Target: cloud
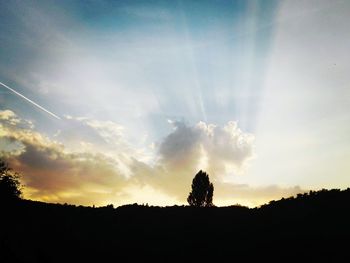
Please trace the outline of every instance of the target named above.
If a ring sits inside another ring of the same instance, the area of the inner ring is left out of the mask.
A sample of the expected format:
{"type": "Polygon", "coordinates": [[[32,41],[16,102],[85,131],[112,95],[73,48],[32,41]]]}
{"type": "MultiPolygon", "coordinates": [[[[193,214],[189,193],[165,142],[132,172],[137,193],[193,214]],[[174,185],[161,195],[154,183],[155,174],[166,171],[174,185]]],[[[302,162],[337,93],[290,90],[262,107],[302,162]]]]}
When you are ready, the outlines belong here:
{"type": "Polygon", "coordinates": [[[188,126],[182,122],[174,122],[174,131],[166,137],[160,146],[159,152],[162,164],[172,168],[180,165],[188,167],[196,167],[201,160],[204,167],[199,168],[208,170],[212,175],[217,176],[234,171],[239,172],[241,168],[245,165],[248,160],[254,157],[254,136],[243,132],[239,129],[236,122],[230,121],[224,127],[220,127],[213,124],[208,124],[201,122],[194,126],[188,126]]]}
{"type": "Polygon", "coordinates": [[[160,145],[159,152],[162,164],[170,168],[175,168],[180,166],[185,167],[191,167],[195,165],[195,162],[200,154],[199,147],[200,147],[202,134],[201,130],[196,127],[189,127],[181,122],[174,122],[174,131],[167,136],[160,145]]]}
{"type": "Polygon", "coordinates": [[[64,123],[61,130],[57,133],[55,139],[62,141],[70,152],[85,152],[94,153],[98,152],[115,160],[124,173],[130,176],[130,172],[128,167],[128,163],[132,162],[132,158],[135,158],[141,161],[147,161],[151,158],[152,150],[144,145],[141,146],[133,144],[128,136],[128,129],[117,123],[110,121],[104,121],[86,117],[79,117],[65,116],[64,123]]]}
{"type": "Polygon", "coordinates": [[[17,125],[15,124],[19,123],[19,119],[16,115],[15,113],[10,110],[3,110],[5,111],[0,111],[0,119],[3,121],[9,121],[7,122],[13,125],[17,125]]]}
{"type": "Polygon", "coordinates": [[[13,111],[9,110],[3,110],[1,111],[0,112],[0,121],[1,121],[0,125],[4,125],[13,126],[11,127],[17,126],[24,127],[33,128],[33,124],[31,121],[25,120],[20,119],[13,111]]]}
{"type": "Polygon", "coordinates": [[[229,174],[233,176],[242,171],[254,154],[254,137],[241,131],[235,122],[229,122],[223,127],[201,122],[191,126],[181,122],[172,122],[174,129],[159,144],[153,162],[145,162],[137,149],[133,148],[124,135],[124,128],[116,123],[85,118],[65,117],[74,129],[78,128],[80,134],[90,148],[67,149],[63,143],[56,141],[57,137],[64,136],[65,130],[52,139],[36,131],[33,124],[29,125],[13,112],[8,111],[0,111],[0,144],[2,149],[0,155],[7,160],[14,169],[22,174],[25,186],[25,197],[50,202],[70,203],[90,205],[94,204],[101,205],[109,203],[120,204],[128,202],[148,202],[154,204],[167,204],[167,200],[172,203],[184,204],[188,195],[193,177],[200,169],[208,170],[215,187],[215,199],[221,204],[228,204],[236,201],[244,204],[257,205],[274,198],[291,195],[300,192],[300,188],[285,188],[277,186],[255,187],[224,182],[223,175],[229,174]],[[115,147],[126,145],[129,151],[117,150],[108,152],[102,151],[94,144],[98,138],[98,143],[111,144],[115,147]]]}
{"type": "Polygon", "coordinates": [[[155,165],[150,166],[135,159],[131,166],[131,170],[135,177],[134,179],[141,183],[150,185],[156,189],[160,189],[169,194],[176,197],[183,202],[185,202],[194,175],[201,169],[208,171],[213,182],[220,182],[224,176],[233,171],[239,173],[250,159],[254,157],[254,136],[243,132],[239,129],[236,122],[228,122],[223,128],[212,124],[207,124],[203,122],[190,126],[182,122],[169,122],[174,126],[174,130],[159,144],[158,159],[155,165]]]}
{"type": "Polygon", "coordinates": [[[7,160],[16,171],[20,171],[23,175],[23,179],[24,183],[28,189],[27,198],[39,199],[51,202],[64,202],[69,201],[75,203],[87,204],[98,203],[104,203],[108,200],[115,200],[120,196],[126,195],[123,190],[128,184],[127,178],[116,160],[100,153],[78,152],[67,152],[63,145],[48,138],[28,128],[21,128],[16,125],[24,122],[12,112],[0,112],[0,121],[10,121],[14,119],[18,120],[15,125],[11,126],[1,124],[1,141],[14,142],[21,145],[20,150],[14,148],[6,153],[2,151],[2,156],[7,160]]]}
{"type": "Polygon", "coordinates": [[[123,151],[125,151],[128,143],[125,137],[124,132],[125,128],[121,125],[111,121],[105,121],[97,120],[92,118],[84,117],[74,117],[66,115],[64,119],[65,123],[61,130],[57,135],[57,139],[63,140],[68,144],[74,144],[77,142],[82,142],[93,143],[98,144],[101,148],[101,150],[109,150],[117,148],[122,148],[123,151]]]}

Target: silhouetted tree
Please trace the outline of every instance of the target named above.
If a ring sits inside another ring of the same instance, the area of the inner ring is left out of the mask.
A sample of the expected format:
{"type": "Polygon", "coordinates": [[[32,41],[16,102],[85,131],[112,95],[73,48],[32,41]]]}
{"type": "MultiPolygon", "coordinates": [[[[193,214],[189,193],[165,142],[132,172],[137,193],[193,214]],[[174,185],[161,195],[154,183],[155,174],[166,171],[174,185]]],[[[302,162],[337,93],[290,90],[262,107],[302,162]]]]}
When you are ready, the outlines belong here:
{"type": "Polygon", "coordinates": [[[188,202],[190,206],[203,207],[208,207],[213,206],[213,196],[214,188],[212,183],[210,183],[209,177],[207,173],[200,170],[195,176],[192,182],[192,190],[189,195],[187,199],[188,202]]]}
{"type": "Polygon", "coordinates": [[[20,177],[18,173],[12,171],[12,169],[8,167],[8,165],[2,160],[0,160],[0,202],[4,202],[16,200],[20,199],[22,194],[21,189],[21,184],[19,179],[20,177]]]}

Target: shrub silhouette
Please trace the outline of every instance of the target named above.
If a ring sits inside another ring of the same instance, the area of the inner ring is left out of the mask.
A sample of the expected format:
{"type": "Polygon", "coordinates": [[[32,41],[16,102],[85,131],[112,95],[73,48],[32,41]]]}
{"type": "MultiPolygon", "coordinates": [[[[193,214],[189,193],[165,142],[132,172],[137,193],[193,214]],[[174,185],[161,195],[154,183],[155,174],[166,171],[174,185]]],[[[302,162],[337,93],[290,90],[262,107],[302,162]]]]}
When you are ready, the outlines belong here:
{"type": "Polygon", "coordinates": [[[12,169],[8,167],[8,165],[2,160],[0,160],[0,202],[5,202],[17,200],[21,198],[21,184],[19,179],[20,177],[18,173],[12,171],[12,169]]]}
{"type": "Polygon", "coordinates": [[[192,182],[192,190],[189,195],[187,199],[188,202],[190,206],[201,207],[208,207],[213,206],[213,194],[214,188],[212,183],[210,183],[208,174],[207,173],[200,170],[195,176],[192,182]]]}

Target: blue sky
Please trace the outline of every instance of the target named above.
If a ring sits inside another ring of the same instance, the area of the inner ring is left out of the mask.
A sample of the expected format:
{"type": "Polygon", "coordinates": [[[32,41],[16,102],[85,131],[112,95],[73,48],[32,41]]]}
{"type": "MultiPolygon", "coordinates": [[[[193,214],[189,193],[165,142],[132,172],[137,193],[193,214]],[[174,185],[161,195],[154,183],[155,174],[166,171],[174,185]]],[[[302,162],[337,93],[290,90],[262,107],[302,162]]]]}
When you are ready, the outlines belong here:
{"type": "MultiPolygon", "coordinates": [[[[95,183],[81,188],[110,192],[107,199],[99,198],[96,202],[121,202],[114,194],[128,193],[124,201],[155,196],[153,190],[169,202],[183,202],[185,196],[180,187],[185,187],[198,167],[186,162],[200,163],[210,171],[218,186],[216,193],[222,204],[235,200],[252,205],[302,190],[348,186],[350,182],[348,175],[349,107],[348,70],[350,66],[347,49],[350,39],[348,30],[350,5],[345,1],[214,1],[13,1],[0,3],[0,81],[59,116],[58,120],[5,89],[0,89],[0,108],[3,112],[2,146],[9,148],[10,140],[24,145],[21,154],[7,156],[23,173],[32,192],[29,197],[43,199],[41,193],[45,192],[48,200],[66,201],[64,192],[45,191],[31,169],[20,165],[20,156],[30,149],[29,140],[17,135],[9,140],[8,134],[25,129],[35,137],[39,134],[47,139],[39,145],[56,149],[57,144],[63,145],[62,155],[67,162],[71,153],[94,152],[113,159],[119,166],[117,176],[128,182],[127,186],[112,191],[107,185],[95,183]],[[161,184],[182,179],[185,183],[171,189],[161,184]],[[147,179],[148,172],[160,180],[147,179]],[[178,168],[183,177],[179,178],[174,175],[178,168]],[[132,184],[128,181],[133,177],[140,183],[132,184]],[[33,125],[23,127],[29,120],[33,125]],[[167,176],[158,175],[162,169],[167,176]]],[[[71,197],[71,201],[89,204],[94,201],[71,197]]],[[[67,178],[62,185],[69,185],[70,178],[67,167],[67,178]]],[[[90,181],[82,179],[84,185],[90,181]]]]}
{"type": "MultiPolygon", "coordinates": [[[[49,104],[53,111],[61,114],[90,115],[98,116],[107,114],[115,121],[124,122],[118,113],[127,110],[130,104],[140,105],[145,104],[139,111],[152,107],[157,103],[158,110],[144,116],[155,131],[160,131],[159,125],[169,118],[184,119],[194,122],[201,120],[223,124],[230,119],[239,119],[243,128],[253,130],[255,116],[262,87],[260,79],[266,62],[273,31],[274,11],[277,5],[271,1],[264,4],[246,1],[203,2],[175,1],[155,3],[151,2],[89,2],[72,1],[51,3],[41,1],[29,3],[17,2],[5,4],[1,18],[3,34],[1,54],[3,65],[3,81],[45,104],[49,104]],[[80,101],[68,101],[61,97],[85,91],[99,93],[80,101]],[[41,94],[35,94],[41,82],[46,82],[56,87],[41,87],[41,94]],[[118,95],[128,97],[121,102],[113,103],[118,95]],[[25,74],[25,81],[30,80],[25,86],[18,80],[25,74]],[[48,96],[52,88],[55,96],[48,96]],[[245,86],[242,93],[242,82],[245,86]],[[92,103],[94,109],[89,109],[92,103]],[[97,98],[103,102],[96,102],[97,98]]],[[[135,117],[128,114],[127,119],[135,117]]]]}

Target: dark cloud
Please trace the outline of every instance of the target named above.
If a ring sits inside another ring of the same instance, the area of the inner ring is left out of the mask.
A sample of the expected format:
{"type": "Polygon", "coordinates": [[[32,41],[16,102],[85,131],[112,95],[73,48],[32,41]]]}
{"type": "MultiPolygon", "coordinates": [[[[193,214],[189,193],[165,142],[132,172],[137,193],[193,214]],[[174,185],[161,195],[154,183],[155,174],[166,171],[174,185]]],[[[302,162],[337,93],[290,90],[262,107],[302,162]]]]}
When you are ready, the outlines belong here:
{"type": "Polygon", "coordinates": [[[66,202],[68,198],[75,197],[75,203],[90,203],[96,201],[91,199],[91,195],[99,191],[105,192],[105,199],[114,199],[112,193],[121,192],[128,183],[127,179],[118,168],[118,164],[112,159],[100,154],[80,153],[65,153],[63,148],[52,145],[43,146],[26,141],[21,141],[25,149],[18,155],[8,156],[7,160],[15,170],[21,171],[25,185],[30,188],[36,190],[36,193],[31,195],[32,198],[39,198],[43,196],[49,198],[57,199],[61,202],[66,202]]]}
{"type": "Polygon", "coordinates": [[[174,131],[167,136],[160,145],[159,150],[162,165],[168,166],[169,168],[173,168],[178,169],[181,167],[193,167],[196,163],[200,154],[200,149],[201,139],[202,135],[201,130],[194,127],[190,127],[181,122],[174,122],[174,131]]]}
{"type": "Polygon", "coordinates": [[[20,127],[23,121],[17,117],[14,113],[0,114],[1,142],[17,143],[20,147],[13,146],[6,152],[2,152],[2,157],[5,158],[16,171],[20,171],[23,175],[23,181],[28,191],[28,197],[42,200],[64,202],[68,200],[74,200],[74,203],[90,204],[94,202],[103,202],[106,200],[115,200],[116,196],[123,195],[123,189],[128,184],[128,180],[124,174],[120,169],[118,162],[114,159],[100,153],[80,152],[68,152],[63,145],[49,139],[30,128],[26,128],[20,127]],[[93,199],[92,196],[101,196],[99,200],[93,199]],[[12,123],[8,116],[18,121],[12,123]]]}

